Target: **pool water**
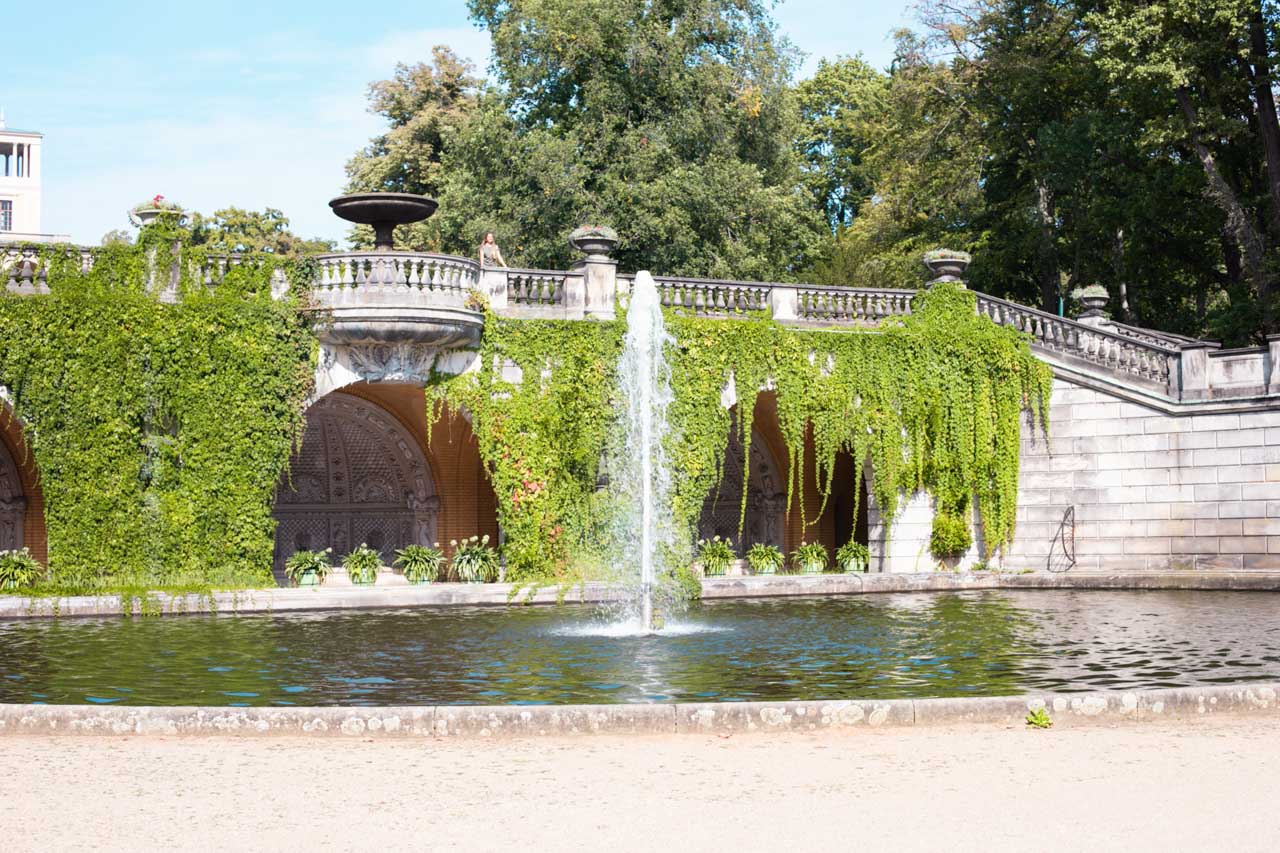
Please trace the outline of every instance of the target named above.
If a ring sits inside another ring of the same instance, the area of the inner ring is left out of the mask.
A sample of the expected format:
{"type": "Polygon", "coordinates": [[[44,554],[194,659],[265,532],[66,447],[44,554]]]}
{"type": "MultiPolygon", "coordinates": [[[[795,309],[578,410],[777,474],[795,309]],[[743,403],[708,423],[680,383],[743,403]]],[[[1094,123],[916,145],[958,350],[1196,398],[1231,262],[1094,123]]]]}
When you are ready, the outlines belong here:
{"type": "Polygon", "coordinates": [[[536,704],[979,696],[1170,687],[1280,679],[1280,593],[1201,591],[986,591],[710,602],[695,606],[662,635],[637,635],[609,626],[595,607],[436,608],[303,614],[40,620],[0,623],[0,702],[151,705],[309,705],[536,704]]]}

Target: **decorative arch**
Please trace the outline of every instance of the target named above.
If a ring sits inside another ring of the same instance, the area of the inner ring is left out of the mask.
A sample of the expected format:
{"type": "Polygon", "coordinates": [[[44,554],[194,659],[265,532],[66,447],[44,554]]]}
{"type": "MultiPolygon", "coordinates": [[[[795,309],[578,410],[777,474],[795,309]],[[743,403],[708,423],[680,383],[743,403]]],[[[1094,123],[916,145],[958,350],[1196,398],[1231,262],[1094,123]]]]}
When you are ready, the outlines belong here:
{"type": "Polygon", "coordinates": [[[753,544],[762,543],[785,548],[785,534],[786,482],[764,438],[753,428],[751,444],[751,461],[747,486],[746,514],[740,542],[738,534],[743,491],[743,468],[746,458],[738,432],[735,426],[725,452],[722,478],[716,489],[706,497],[698,525],[698,538],[709,538],[716,535],[734,541],[736,550],[743,552],[753,544]]]}
{"type": "Polygon", "coordinates": [[[0,550],[17,550],[29,545],[26,535],[26,528],[28,501],[17,464],[9,447],[9,441],[0,441],[0,550]]]}
{"type": "Polygon", "coordinates": [[[363,542],[379,551],[385,564],[391,564],[396,550],[412,543],[429,545],[436,541],[440,503],[431,469],[419,444],[399,420],[377,403],[345,393],[334,391],[308,409],[303,440],[291,460],[289,471],[277,489],[275,513],[277,526],[273,569],[282,578],[284,561],[297,550],[332,548],[336,558],[363,542]]]}

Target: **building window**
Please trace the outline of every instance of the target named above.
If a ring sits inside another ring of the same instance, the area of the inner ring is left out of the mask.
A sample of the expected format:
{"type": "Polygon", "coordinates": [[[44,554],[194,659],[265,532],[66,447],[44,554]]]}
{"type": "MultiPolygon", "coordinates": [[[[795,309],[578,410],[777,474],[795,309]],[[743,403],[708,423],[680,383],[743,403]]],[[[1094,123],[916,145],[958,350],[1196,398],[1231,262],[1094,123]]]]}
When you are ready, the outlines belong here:
{"type": "Polygon", "coordinates": [[[0,231],[13,231],[13,202],[10,200],[0,200],[0,231]]]}

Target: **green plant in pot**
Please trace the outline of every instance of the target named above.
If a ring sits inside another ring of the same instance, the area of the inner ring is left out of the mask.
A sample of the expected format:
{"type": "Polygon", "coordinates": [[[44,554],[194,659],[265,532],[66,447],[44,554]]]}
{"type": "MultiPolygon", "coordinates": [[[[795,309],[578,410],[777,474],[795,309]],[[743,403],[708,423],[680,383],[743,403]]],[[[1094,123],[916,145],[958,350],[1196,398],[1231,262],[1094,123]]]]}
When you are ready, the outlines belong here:
{"type": "Polygon", "coordinates": [[[818,543],[809,543],[803,542],[791,553],[791,563],[794,570],[804,574],[820,574],[826,570],[828,563],[828,556],[825,547],[818,543]]]}
{"type": "Polygon", "coordinates": [[[758,575],[774,575],[785,567],[785,557],[783,553],[778,547],[762,543],[754,543],[746,554],[746,559],[751,572],[758,575]]]}
{"type": "Polygon", "coordinates": [[[0,590],[7,590],[33,586],[42,573],[42,568],[26,548],[16,550],[0,551],[0,590]]]}
{"type": "Polygon", "coordinates": [[[332,569],[330,559],[331,549],[327,548],[320,551],[303,550],[295,551],[285,562],[285,576],[298,587],[320,586],[332,569]]]}
{"type": "Polygon", "coordinates": [[[836,564],[844,573],[863,573],[868,570],[870,555],[868,546],[854,541],[849,541],[838,549],[836,555],[836,564]]]}
{"type": "Polygon", "coordinates": [[[469,537],[460,541],[454,540],[450,543],[454,551],[451,564],[454,573],[460,581],[473,583],[493,582],[498,579],[500,565],[498,551],[489,545],[489,535],[469,537]]]}
{"type": "Polygon", "coordinates": [[[416,544],[412,544],[396,551],[395,565],[401,569],[406,580],[413,584],[431,583],[437,580],[444,562],[443,553],[437,543],[431,547],[416,544]]]}
{"type": "Polygon", "coordinates": [[[699,557],[705,576],[722,576],[726,574],[729,567],[736,556],[728,539],[723,539],[717,535],[710,538],[698,541],[699,557]]]}
{"type": "Polygon", "coordinates": [[[381,566],[381,558],[379,552],[363,543],[343,558],[343,567],[347,572],[352,583],[359,585],[368,585],[376,582],[378,572],[381,566]]]}

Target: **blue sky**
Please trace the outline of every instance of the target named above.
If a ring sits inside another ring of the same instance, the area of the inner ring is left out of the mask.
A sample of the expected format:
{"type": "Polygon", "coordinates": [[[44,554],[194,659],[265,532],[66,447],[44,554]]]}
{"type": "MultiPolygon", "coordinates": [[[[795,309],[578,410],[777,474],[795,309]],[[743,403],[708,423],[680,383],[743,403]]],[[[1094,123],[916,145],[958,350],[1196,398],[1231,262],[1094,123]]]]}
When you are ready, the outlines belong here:
{"type": "MultiPolygon", "coordinates": [[[[123,3],[71,0],[42,13],[38,4],[24,4],[23,36],[4,38],[5,72],[0,77],[0,102],[9,126],[45,133],[43,230],[70,234],[77,243],[96,243],[110,228],[127,227],[125,209],[158,193],[205,213],[224,206],[283,209],[299,234],[340,239],[347,228],[328,211],[327,200],[342,191],[345,160],[381,130],[382,122],[365,110],[367,83],[390,76],[396,63],[428,59],[431,45],[447,42],[482,68],[488,63],[488,35],[468,22],[465,0],[370,0],[363,2],[268,0],[198,4],[133,0],[123,3]]],[[[808,56],[803,71],[810,71],[820,58],[860,52],[875,65],[886,66],[891,56],[891,31],[910,22],[904,0],[840,2],[833,0],[781,0],[773,13],[780,29],[808,56]]]]}

